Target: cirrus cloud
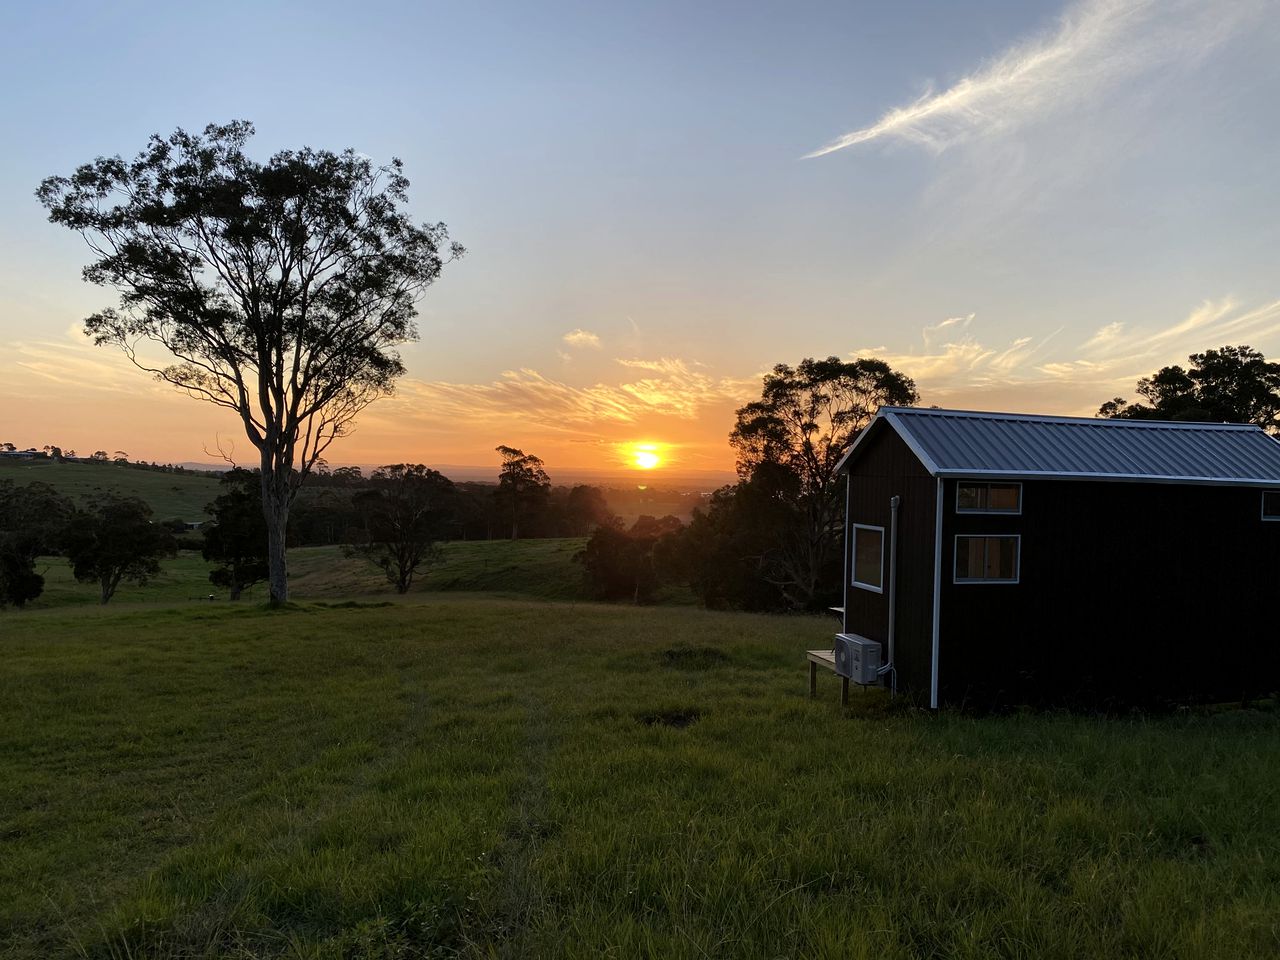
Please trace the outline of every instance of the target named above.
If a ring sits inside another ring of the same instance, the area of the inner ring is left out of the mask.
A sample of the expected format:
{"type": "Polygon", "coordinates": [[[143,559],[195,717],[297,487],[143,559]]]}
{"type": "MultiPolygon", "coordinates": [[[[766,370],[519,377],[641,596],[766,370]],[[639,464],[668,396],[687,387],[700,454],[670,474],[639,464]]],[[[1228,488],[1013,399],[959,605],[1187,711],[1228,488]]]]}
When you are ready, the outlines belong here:
{"type": "Polygon", "coordinates": [[[1228,39],[1244,30],[1268,5],[1260,0],[1224,0],[1212,4],[1195,0],[1083,0],[1068,8],[1053,31],[1020,43],[938,93],[931,90],[909,104],[889,110],[876,122],[849,132],[804,156],[813,159],[865,143],[894,140],[920,145],[937,152],[977,135],[1010,129],[1029,122],[1046,119],[1054,113],[1165,68],[1185,69],[1196,64],[1228,39]]]}
{"type": "Polygon", "coordinates": [[[1017,409],[1043,413],[1092,414],[1102,402],[1117,394],[1131,394],[1136,380],[1163,366],[1186,361],[1189,354],[1230,343],[1248,343],[1266,352],[1280,346],[1280,300],[1247,307],[1229,296],[1197,305],[1184,316],[1163,326],[1130,326],[1122,322],[1108,322],[1074,344],[1064,339],[1062,327],[1041,337],[1021,336],[994,345],[978,337],[974,315],[951,319],[923,328],[918,350],[895,351],[882,348],[857,350],[854,355],[874,355],[917,380],[924,402],[948,406],[1017,409]]]}
{"type": "Polygon", "coordinates": [[[620,359],[615,362],[625,371],[638,371],[641,375],[622,378],[620,382],[576,385],[548,376],[531,367],[504,371],[496,380],[480,383],[410,380],[402,382],[394,398],[383,402],[396,417],[415,417],[456,424],[487,424],[524,423],[555,431],[578,433],[609,426],[633,425],[654,417],[695,420],[710,406],[743,403],[759,385],[759,379],[716,376],[697,363],[675,358],[620,359]]]}

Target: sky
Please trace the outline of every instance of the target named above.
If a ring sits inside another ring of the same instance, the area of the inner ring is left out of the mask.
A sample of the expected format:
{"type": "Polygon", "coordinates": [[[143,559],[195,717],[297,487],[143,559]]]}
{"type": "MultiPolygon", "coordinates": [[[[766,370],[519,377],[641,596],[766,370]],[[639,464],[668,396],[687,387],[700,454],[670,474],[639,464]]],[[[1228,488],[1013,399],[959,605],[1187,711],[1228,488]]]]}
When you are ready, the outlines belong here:
{"type": "Polygon", "coordinates": [[[255,122],[254,155],[303,144],[404,160],[415,218],[446,223],[469,254],[449,267],[420,303],[421,340],[402,350],[409,374],[328,452],[331,463],[496,464],[498,443],[541,455],[550,471],[624,470],[643,444],[669,476],[731,472],[733,410],[757,396],[764,371],[808,356],[879,357],[916,379],[924,404],[973,409],[1088,415],[1154,370],[1207,348],[1243,342],[1280,357],[1280,124],[1274,123],[1280,92],[1280,5],[1259,0],[1141,0],[769,3],[58,3],[0,7],[0,307],[0,442],[126,451],[134,459],[207,462],[219,443],[243,463],[254,459],[235,419],[150,381],[117,352],[93,346],[81,332],[84,317],[114,303],[114,294],[79,279],[89,254],[81,238],[49,223],[32,193],[41,179],[102,155],[134,155],[150,135],[240,118],[255,122]]]}

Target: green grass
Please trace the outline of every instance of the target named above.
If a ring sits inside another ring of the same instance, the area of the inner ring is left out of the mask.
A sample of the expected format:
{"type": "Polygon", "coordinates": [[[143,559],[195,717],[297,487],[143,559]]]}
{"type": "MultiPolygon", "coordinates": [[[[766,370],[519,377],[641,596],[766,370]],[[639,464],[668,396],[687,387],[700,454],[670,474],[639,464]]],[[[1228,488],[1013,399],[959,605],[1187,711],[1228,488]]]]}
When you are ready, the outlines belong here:
{"type": "MultiPolygon", "coordinates": [[[[550,539],[544,540],[451,542],[443,545],[444,561],[416,579],[409,596],[446,592],[484,593],[498,596],[570,601],[584,599],[582,566],[572,558],[586,543],[581,539],[550,539]]],[[[346,557],[340,547],[297,548],[289,552],[291,594],[299,600],[396,595],[380,570],[361,557],[346,557]]],[[[111,603],[205,601],[211,593],[223,600],[226,592],[215,589],[208,581],[209,565],[197,553],[182,551],[175,560],[162,561],[162,574],[142,587],[123,583],[111,603]]],[[[76,583],[65,560],[46,557],[37,568],[46,578],[45,592],[30,609],[98,603],[98,585],[76,583]]],[[[687,590],[671,588],[660,597],[664,603],[689,604],[693,599],[687,590]]],[[[246,592],[245,600],[266,600],[266,585],[258,585],[246,592]]]]}
{"type": "Polygon", "coordinates": [[[180,518],[188,522],[200,522],[207,519],[203,509],[221,492],[217,478],[192,474],[177,474],[146,470],[112,463],[73,463],[42,460],[17,461],[0,459],[0,479],[7,479],[20,485],[33,481],[46,482],[64,495],[77,501],[84,496],[109,492],[139,497],[151,506],[156,519],[180,518]]]}
{"type": "Polygon", "coordinates": [[[1280,954],[1280,716],[1259,710],[1116,720],[1060,714],[979,718],[909,713],[868,692],[840,711],[833,678],[824,676],[818,701],[806,699],[802,650],[830,642],[827,620],[439,596],[268,611],[250,606],[74,608],[0,616],[0,954],[9,957],[398,957],[1263,958],[1280,954]]]}
{"type": "MultiPolygon", "coordinates": [[[[409,594],[446,591],[481,592],[549,600],[582,600],[583,567],[572,559],[585,545],[584,538],[528,540],[456,541],[443,544],[444,562],[431,568],[425,576],[418,576],[409,594]]],[[[362,557],[345,558],[338,547],[299,548],[289,552],[291,590],[302,599],[392,593],[383,573],[362,557]]]]}
{"type": "MultiPolygon", "coordinates": [[[[225,591],[218,591],[208,581],[209,564],[197,553],[181,550],[176,558],[162,561],[160,575],[141,585],[122,582],[110,603],[114,605],[132,605],[142,603],[178,603],[186,601],[206,601],[210,593],[225,598],[225,591]]],[[[36,568],[45,578],[44,592],[28,606],[31,611],[60,607],[99,604],[99,584],[77,582],[72,575],[70,567],[64,558],[49,557],[41,559],[36,568]]]]}

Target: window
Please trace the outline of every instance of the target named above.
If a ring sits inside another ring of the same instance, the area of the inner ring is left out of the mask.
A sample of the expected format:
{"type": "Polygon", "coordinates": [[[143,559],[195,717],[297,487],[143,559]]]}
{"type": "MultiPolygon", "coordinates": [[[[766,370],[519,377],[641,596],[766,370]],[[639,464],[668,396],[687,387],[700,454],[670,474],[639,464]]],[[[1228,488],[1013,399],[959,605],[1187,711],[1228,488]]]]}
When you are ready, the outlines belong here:
{"type": "Polygon", "coordinates": [[[1020,566],[1020,536],[957,536],[955,554],[955,583],[1018,583],[1020,566]]]}
{"type": "Polygon", "coordinates": [[[853,586],[879,593],[883,591],[883,559],[884,527],[853,524],[853,565],[852,582],[853,586]]]}
{"type": "Polygon", "coordinates": [[[1280,490],[1264,490],[1262,493],[1262,520],[1280,521],[1280,490]]]}
{"type": "Polygon", "coordinates": [[[962,481],[957,484],[956,512],[961,513],[1004,513],[1017,514],[1021,512],[1021,497],[1022,485],[1018,483],[994,483],[962,481]]]}

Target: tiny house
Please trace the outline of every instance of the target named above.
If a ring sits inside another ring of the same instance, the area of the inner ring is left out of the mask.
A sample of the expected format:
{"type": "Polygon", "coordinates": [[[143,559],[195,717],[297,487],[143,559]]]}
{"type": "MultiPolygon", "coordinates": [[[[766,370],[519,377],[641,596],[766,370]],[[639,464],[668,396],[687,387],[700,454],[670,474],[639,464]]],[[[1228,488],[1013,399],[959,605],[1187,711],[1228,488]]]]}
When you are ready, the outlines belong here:
{"type": "Polygon", "coordinates": [[[1110,704],[1229,700],[1268,694],[1280,687],[1280,442],[1254,425],[1092,419],[909,408],[882,408],[839,465],[847,477],[843,637],[879,643],[879,682],[926,705],[1090,702],[1110,704]]]}

